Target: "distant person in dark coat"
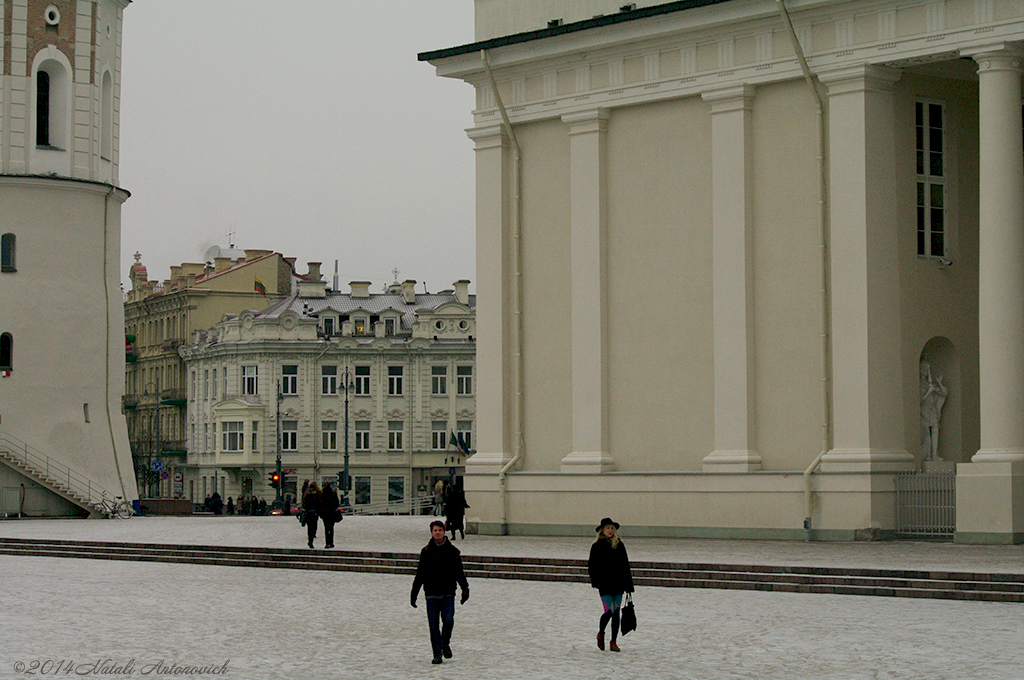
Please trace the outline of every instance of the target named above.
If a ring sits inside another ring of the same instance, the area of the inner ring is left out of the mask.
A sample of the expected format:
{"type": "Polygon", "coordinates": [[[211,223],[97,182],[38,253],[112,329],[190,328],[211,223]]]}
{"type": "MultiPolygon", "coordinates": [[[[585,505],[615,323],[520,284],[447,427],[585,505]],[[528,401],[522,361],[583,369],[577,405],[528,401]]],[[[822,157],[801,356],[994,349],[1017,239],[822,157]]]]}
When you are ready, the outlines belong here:
{"type": "Polygon", "coordinates": [[[462,594],[460,604],[465,604],[469,597],[469,589],[459,550],[447,539],[444,524],[436,520],[430,523],[431,540],[421,551],[411,594],[411,606],[415,608],[419,591],[422,586],[426,597],[428,622],[433,654],[432,664],[441,664],[444,658],[452,658],[450,643],[454,622],[456,584],[460,585],[462,594]]]}
{"type": "Polygon", "coordinates": [[[609,518],[603,518],[600,525],[596,528],[597,536],[591,547],[588,563],[588,569],[592,586],[599,591],[604,611],[599,621],[599,631],[597,635],[597,645],[600,650],[605,650],[605,630],[610,619],[612,628],[609,649],[614,652],[620,651],[617,642],[620,623],[620,609],[624,593],[632,593],[634,589],[629,561],[624,543],[618,538],[617,531],[620,525],[609,518]]]}
{"type": "Polygon", "coordinates": [[[314,547],[313,543],[316,537],[320,499],[320,492],[316,482],[311,482],[305,490],[302,500],[302,508],[305,512],[305,518],[308,541],[308,547],[312,549],[314,547]]]}
{"type": "Polygon", "coordinates": [[[464,492],[460,486],[452,486],[449,492],[445,505],[446,518],[448,522],[448,526],[452,534],[452,541],[456,540],[456,529],[463,539],[465,538],[464,529],[464,524],[465,510],[469,507],[465,498],[464,492]]]}
{"type": "Polygon", "coordinates": [[[212,495],[210,499],[209,509],[216,515],[222,515],[224,506],[220,493],[215,491],[212,495]]]}
{"type": "Polygon", "coordinates": [[[330,482],[325,482],[321,492],[318,513],[323,523],[325,536],[325,548],[329,549],[334,547],[334,527],[339,518],[338,512],[340,505],[337,493],[332,487],[330,482]]]}
{"type": "Polygon", "coordinates": [[[235,514],[235,507],[233,497],[229,497],[227,502],[226,509],[227,515],[232,516],[235,514]]]}

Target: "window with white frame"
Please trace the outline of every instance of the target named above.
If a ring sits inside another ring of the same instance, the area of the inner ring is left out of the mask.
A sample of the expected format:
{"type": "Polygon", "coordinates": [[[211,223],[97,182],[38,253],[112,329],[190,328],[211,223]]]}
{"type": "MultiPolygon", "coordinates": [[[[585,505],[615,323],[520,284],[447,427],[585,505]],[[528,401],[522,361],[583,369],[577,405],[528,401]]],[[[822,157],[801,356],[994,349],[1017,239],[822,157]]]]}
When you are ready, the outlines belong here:
{"type": "Polygon", "coordinates": [[[282,365],[281,395],[298,395],[298,365],[282,365]]]}
{"type": "Polygon", "coordinates": [[[356,476],[354,479],[354,503],[357,505],[365,505],[371,503],[371,478],[368,476],[356,476]]]}
{"type": "Polygon", "coordinates": [[[370,366],[355,366],[355,395],[370,395],[370,366]]]}
{"type": "Polygon", "coordinates": [[[368,330],[368,321],[367,317],[361,316],[357,316],[352,318],[353,324],[353,334],[361,336],[367,334],[368,330]]]}
{"type": "Polygon", "coordinates": [[[322,389],[322,395],[336,395],[338,386],[337,377],[338,365],[321,365],[322,389]]]}
{"type": "Polygon", "coordinates": [[[251,442],[251,451],[255,452],[259,450],[258,441],[259,421],[252,421],[251,442]]]}
{"type": "Polygon", "coordinates": [[[461,365],[456,367],[457,387],[457,395],[472,395],[472,365],[461,365]]]}
{"type": "Polygon", "coordinates": [[[354,431],[355,435],[354,442],[354,451],[366,452],[370,451],[370,421],[354,421],[354,431]]]}
{"type": "Polygon", "coordinates": [[[218,373],[217,369],[213,369],[212,374],[211,384],[212,390],[212,396],[214,400],[218,399],[217,387],[218,389],[217,373],[218,373]]]}
{"type": "Polygon", "coordinates": [[[190,392],[190,398],[193,400],[198,400],[197,385],[197,373],[196,369],[191,371],[190,392]]]}
{"type": "Polygon", "coordinates": [[[435,451],[441,451],[447,449],[447,425],[446,421],[432,421],[431,434],[431,448],[435,451]]]}
{"type": "Polygon", "coordinates": [[[334,317],[325,317],[323,320],[323,331],[325,336],[330,337],[334,335],[334,317]]]}
{"type": "Polygon", "coordinates": [[[942,258],[946,257],[948,245],[946,218],[946,198],[947,168],[945,149],[945,108],[942,103],[919,101],[915,105],[917,196],[917,253],[919,257],[942,258]]]}
{"type": "Polygon", "coordinates": [[[404,421],[388,421],[388,451],[403,451],[403,445],[404,421]]]}
{"type": "Polygon", "coordinates": [[[243,395],[254,395],[258,394],[258,367],[255,365],[243,365],[241,368],[241,391],[243,395]]]}
{"type": "Polygon", "coordinates": [[[241,452],[243,449],[243,422],[239,421],[227,421],[222,423],[222,450],[225,452],[241,452]]]}
{"type": "Polygon", "coordinates": [[[431,394],[436,396],[447,395],[447,366],[431,366],[431,394]]]}
{"type": "Polygon", "coordinates": [[[403,381],[404,367],[400,366],[388,366],[388,394],[391,396],[401,396],[403,393],[403,381]]]}
{"type": "Polygon", "coordinates": [[[393,318],[388,318],[384,320],[385,326],[385,336],[392,336],[396,335],[397,320],[393,318]]]}
{"type": "Polygon", "coordinates": [[[337,421],[321,421],[321,450],[326,451],[337,451],[337,421]]]}
{"type": "Polygon", "coordinates": [[[467,449],[472,450],[473,446],[472,441],[472,421],[457,421],[457,436],[461,443],[464,444],[467,449]]]}
{"type": "Polygon", "coordinates": [[[203,377],[203,399],[208,401],[209,397],[209,370],[204,370],[203,377]]]}
{"type": "Polygon", "coordinates": [[[222,367],[222,379],[221,394],[226,397],[228,393],[228,388],[227,367],[226,365],[222,367]]]}
{"type": "Polygon", "coordinates": [[[281,451],[298,451],[297,439],[298,431],[298,421],[292,420],[281,420],[281,451]]]}

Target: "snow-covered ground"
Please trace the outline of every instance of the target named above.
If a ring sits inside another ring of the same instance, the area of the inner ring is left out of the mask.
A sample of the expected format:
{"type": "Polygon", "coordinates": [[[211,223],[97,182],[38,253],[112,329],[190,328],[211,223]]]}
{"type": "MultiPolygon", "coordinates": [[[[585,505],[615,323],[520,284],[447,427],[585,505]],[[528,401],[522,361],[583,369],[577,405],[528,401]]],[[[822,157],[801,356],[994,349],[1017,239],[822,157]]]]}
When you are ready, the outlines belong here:
{"type": "MultiPolygon", "coordinates": [[[[636,595],[639,629],[619,641],[622,653],[600,652],[593,643],[601,604],[593,590],[581,584],[473,579],[469,603],[457,608],[452,660],[433,667],[422,598],[418,610],[408,606],[410,577],[354,573],[70,559],[0,556],[4,598],[0,618],[0,678],[91,675],[104,678],[165,677],[172,668],[227,669],[220,677],[241,679],[398,678],[587,678],[957,678],[1024,678],[1024,628],[1020,624],[1023,605],[715,590],[641,588],[636,595]]],[[[1023,553],[1017,546],[973,551],[971,546],[914,543],[842,545],[628,539],[632,558],[689,561],[834,564],[915,567],[925,562],[951,569],[994,571],[1023,553]]],[[[0,522],[1,536],[144,542],[304,547],[304,532],[292,518],[199,518],[86,521],[40,520],[0,522]]],[[[412,552],[427,542],[429,517],[351,517],[338,527],[337,547],[412,552]]],[[[468,554],[510,554],[585,557],[590,538],[468,537],[455,543],[468,554]]],[[[219,677],[210,672],[176,677],[219,677]]]]}

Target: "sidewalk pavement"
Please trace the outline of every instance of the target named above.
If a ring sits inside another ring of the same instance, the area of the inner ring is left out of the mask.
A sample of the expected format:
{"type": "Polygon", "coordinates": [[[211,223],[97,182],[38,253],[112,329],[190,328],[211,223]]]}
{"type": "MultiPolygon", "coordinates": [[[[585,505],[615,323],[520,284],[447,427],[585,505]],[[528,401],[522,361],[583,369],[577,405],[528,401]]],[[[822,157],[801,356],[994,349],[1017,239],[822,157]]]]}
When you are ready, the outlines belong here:
{"type": "MultiPolygon", "coordinates": [[[[37,676],[94,674],[107,679],[170,675],[178,666],[179,676],[304,680],[308,678],[590,678],[986,678],[1024,678],[1024,629],[1020,604],[697,589],[641,588],[636,595],[639,629],[621,640],[622,653],[600,652],[593,643],[601,604],[593,590],[583,584],[473,579],[469,603],[457,609],[452,661],[432,667],[424,609],[408,607],[409,576],[52,558],[0,556],[5,595],[0,617],[0,679],[37,676]]],[[[967,546],[919,542],[841,544],[652,539],[631,539],[625,526],[622,533],[633,560],[941,569],[951,571],[1024,572],[1022,546],[967,546]]],[[[0,520],[0,537],[305,548],[305,532],[292,517],[149,517],[126,520],[0,520]]],[[[430,517],[355,517],[338,524],[335,543],[339,549],[415,552],[427,542],[430,517]]],[[[592,538],[495,537],[471,535],[454,543],[465,553],[585,558],[592,538]]]]}

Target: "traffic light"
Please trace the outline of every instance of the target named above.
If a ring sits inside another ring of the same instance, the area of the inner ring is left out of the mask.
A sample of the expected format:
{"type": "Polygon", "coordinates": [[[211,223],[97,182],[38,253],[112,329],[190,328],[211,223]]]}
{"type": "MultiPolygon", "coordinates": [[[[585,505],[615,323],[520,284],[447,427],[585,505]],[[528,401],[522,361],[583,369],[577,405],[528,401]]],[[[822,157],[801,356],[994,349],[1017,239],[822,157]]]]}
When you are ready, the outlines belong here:
{"type": "Polygon", "coordinates": [[[275,472],[271,472],[269,475],[269,483],[271,487],[275,489],[279,488],[281,481],[281,477],[280,473],[275,472]]]}

